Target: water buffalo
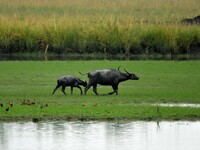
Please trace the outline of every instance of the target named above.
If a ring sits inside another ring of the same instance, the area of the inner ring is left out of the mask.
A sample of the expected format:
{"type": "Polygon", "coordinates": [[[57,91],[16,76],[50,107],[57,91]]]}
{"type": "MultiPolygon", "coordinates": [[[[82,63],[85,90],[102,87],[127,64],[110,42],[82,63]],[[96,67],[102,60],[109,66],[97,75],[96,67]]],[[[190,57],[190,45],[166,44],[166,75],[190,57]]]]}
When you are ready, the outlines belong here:
{"type": "Polygon", "coordinates": [[[197,16],[193,18],[186,18],[182,20],[181,19],[181,23],[189,25],[196,24],[200,24],[200,16],[197,16]]]}
{"type": "Polygon", "coordinates": [[[139,77],[132,73],[130,73],[124,69],[125,71],[125,73],[121,72],[118,67],[118,70],[114,69],[109,69],[97,70],[86,73],[88,75],[89,81],[88,85],[85,87],[84,94],[86,94],[90,87],[93,86],[93,90],[96,95],[98,95],[97,90],[97,84],[104,85],[108,85],[112,86],[112,87],[114,91],[107,94],[109,94],[110,95],[116,93],[117,96],[118,94],[118,87],[119,83],[130,79],[131,80],[139,80],[139,77]]]}
{"type": "Polygon", "coordinates": [[[87,84],[86,80],[85,82],[76,77],[72,76],[68,75],[70,76],[65,76],[61,77],[57,80],[57,84],[55,88],[54,89],[52,94],[54,94],[59,87],[62,86],[62,92],[66,95],[65,91],[65,87],[70,86],[71,88],[71,95],[73,92],[73,87],[76,87],[80,89],[81,94],[82,96],[82,90],[80,86],[80,85],[85,87],[87,84]]]}

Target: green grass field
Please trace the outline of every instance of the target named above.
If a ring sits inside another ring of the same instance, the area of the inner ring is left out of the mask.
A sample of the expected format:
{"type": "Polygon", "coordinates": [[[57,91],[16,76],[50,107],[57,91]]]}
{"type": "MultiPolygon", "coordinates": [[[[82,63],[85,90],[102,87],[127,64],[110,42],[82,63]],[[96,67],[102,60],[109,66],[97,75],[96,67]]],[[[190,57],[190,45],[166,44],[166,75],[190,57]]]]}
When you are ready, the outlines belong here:
{"type": "Polygon", "coordinates": [[[0,61],[0,104],[1,102],[5,105],[0,108],[0,120],[12,121],[21,120],[30,120],[35,117],[44,120],[57,119],[68,120],[72,119],[89,120],[95,119],[98,120],[125,119],[148,120],[165,119],[169,120],[178,119],[200,119],[200,108],[188,108],[151,106],[151,104],[160,103],[200,103],[200,62],[198,61],[114,61],[52,61],[48,62],[42,61],[0,61]],[[121,65],[121,69],[123,72],[123,67],[139,76],[141,80],[135,81],[131,81],[122,82],[119,86],[119,95],[101,96],[111,91],[112,91],[112,88],[108,86],[98,86],[98,91],[101,95],[97,96],[93,93],[92,88],[88,91],[87,95],[80,95],[79,89],[74,88],[74,94],[70,96],[70,88],[66,88],[67,95],[66,96],[59,90],[53,95],[51,94],[54,87],[55,87],[57,78],[64,75],[74,75],[84,80],[88,81],[87,76],[80,76],[79,71],[85,73],[95,69],[112,68],[116,68],[121,65]],[[10,103],[13,103],[14,106],[7,111],[6,110],[10,103]],[[35,105],[28,105],[29,102],[35,102],[35,105]],[[23,101],[28,102],[23,105],[23,101]],[[44,106],[48,103],[48,107],[44,106]]]}
{"type": "Polygon", "coordinates": [[[92,0],[77,0],[72,2],[71,0],[42,0],[38,1],[32,0],[27,1],[21,0],[0,0],[0,53],[16,53],[21,52],[25,53],[34,52],[44,52],[45,48],[50,53],[87,53],[93,53],[124,54],[128,55],[135,54],[151,54],[155,53],[168,54],[179,54],[199,52],[200,46],[200,30],[198,25],[188,26],[179,23],[184,18],[192,18],[200,14],[200,4],[198,0],[173,0],[169,1],[163,0],[92,0]]]}

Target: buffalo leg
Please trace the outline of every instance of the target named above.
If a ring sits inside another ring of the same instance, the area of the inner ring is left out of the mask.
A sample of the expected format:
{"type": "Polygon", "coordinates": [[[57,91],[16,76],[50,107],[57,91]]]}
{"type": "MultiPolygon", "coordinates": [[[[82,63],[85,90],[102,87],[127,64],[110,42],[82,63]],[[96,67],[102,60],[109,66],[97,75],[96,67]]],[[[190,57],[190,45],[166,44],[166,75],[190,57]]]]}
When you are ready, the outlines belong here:
{"type": "Polygon", "coordinates": [[[54,89],[52,93],[53,95],[56,91],[61,85],[57,84],[57,85],[54,89]]]}
{"type": "Polygon", "coordinates": [[[115,90],[117,96],[118,94],[118,85],[116,85],[115,90]]]}
{"type": "Polygon", "coordinates": [[[118,95],[118,87],[116,90],[116,95],[118,95]]]}
{"type": "Polygon", "coordinates": [[[82,96],[82,92],[83,93],[81,88],[78,84],[78,86],[75,86],[80,89],[81,94],[82,96]]]}
{"type": "Polygon", "coordinates": [[[73,86],[71,86],[71,96],[73,93],[73,86]]]}
{"type": "Polygon", "coordinates": [[[62,86],[62,91],[66,96],[65,90],[65,86],[62,86]]]}
{"type": "Polygon", "coordinates": [[[96,95],[100,95],[97,93],[97,84],[96,84],[94,85],[93,86],[93,90],[96,95]]]}
{"type": "Polygon", "coordinates": [[[112,87],[114,91],[109,93],[108,94],[108,95],[112,95],[112,94],[116,93],[117,96],[118,94],[118,86],[112,86],[112,87]]]}
{"type": "Polygon", "coordinates": [[[115,93],[115,91],[108,93],[108,95],[111,95],[115,93]]]}
{"type": "Polygon", "coordinates": [[[85,87],[84,92],[85,96],[87,92],[91,86],[91,84],[89,84],[85,87]]]}

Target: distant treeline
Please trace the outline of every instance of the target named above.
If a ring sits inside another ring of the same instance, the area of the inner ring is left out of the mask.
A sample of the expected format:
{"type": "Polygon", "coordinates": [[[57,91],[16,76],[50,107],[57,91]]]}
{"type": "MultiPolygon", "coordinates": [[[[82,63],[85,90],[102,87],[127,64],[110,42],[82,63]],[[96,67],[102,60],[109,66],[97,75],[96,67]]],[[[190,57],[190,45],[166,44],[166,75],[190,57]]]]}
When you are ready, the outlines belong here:
{"type": "Polygon", "coordinates": [[[142,54],[146,53],[150,54],[154,53],[167,54],[182,54],[187,53],[200,52],[200,30],[199,26],[175,25],[137,25],[121,26],[117,24],[112,22],[105,25],[89,26],[56,26],[51,25],[43,27],[32,27],[19,25],[7,26],[0,26],[0,53],[7,53],[30,52],[50,52],[59,54],[66,53],[73,53],[77,54],[86,53],[96,53],[119,54],[142,54]]]}

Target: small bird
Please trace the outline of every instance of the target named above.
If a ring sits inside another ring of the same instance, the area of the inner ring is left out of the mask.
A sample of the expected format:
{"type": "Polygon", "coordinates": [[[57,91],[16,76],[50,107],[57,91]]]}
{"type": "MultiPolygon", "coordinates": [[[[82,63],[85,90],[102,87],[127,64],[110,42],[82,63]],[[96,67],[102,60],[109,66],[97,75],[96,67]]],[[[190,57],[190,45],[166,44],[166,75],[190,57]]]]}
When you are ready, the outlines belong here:
{"type": "Polygon", "coordinates": [[[9,107],[5,109],[7,110],[5,111],[9,111],[9,107]]]}
{"type": "Polygon", "coordinates": [[[30,103],[32,104],[30,105],[35,105],[35,101],[34,101],[30,103]]]}
{"type": "Polygon", "coordinates": [[[45,107],[48,107],[48,103],[47,104],[46,102],[45,107]]]}
{"type": "Polygon", "coordinates": [[[13,106],[13,102],[10,102],[9,104],[11,109],[13,106]]]}
{"type": "Polygon", "coordinates": [[[86,103],[82,103],[82,106],[86,106],[87,104],[86,103]]]}
{"type": "Polygon", "coordinates": [[[3,103],[0,103],[0,107],[3,107],[3,103]]]}

